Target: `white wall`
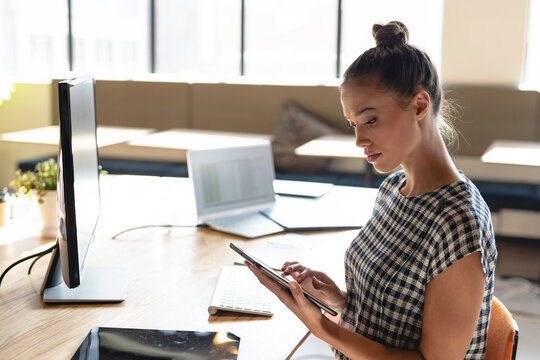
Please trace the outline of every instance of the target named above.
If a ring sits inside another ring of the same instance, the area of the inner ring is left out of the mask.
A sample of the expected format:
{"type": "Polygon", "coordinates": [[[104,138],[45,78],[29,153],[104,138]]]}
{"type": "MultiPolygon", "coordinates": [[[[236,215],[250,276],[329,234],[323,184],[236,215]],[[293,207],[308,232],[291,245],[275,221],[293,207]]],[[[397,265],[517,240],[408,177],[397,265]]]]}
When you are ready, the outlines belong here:
{"type": "Polygon", "coordinates": [[[441,76],[443,83],[452,84],[497,85],[517,87],[521,81],[525,63],[525,52],[527,36],[528,0],[445,0],[444,5],[441,76]]]}
{"type": "MultiPolygon", "coordinates": [[[[3,103],[0,107],[0,134],[10,132],[41,127],[52,125],[52,96],[50,84],[15,84],[16,88],[10,100],[3,103]]],[[[53,154],[57,151],[48,146],[0,141],[0,188],[8,185],[9,181],[13,179],[13,176],[19,161],[25,159],[30,159],[53,154]]]]}

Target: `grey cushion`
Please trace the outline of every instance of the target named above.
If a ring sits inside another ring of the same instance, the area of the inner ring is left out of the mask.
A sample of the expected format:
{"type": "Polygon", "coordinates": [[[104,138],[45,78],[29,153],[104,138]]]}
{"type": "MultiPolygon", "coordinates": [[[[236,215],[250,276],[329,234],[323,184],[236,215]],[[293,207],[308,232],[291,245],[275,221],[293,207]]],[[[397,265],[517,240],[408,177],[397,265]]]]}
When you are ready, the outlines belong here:
{"type": "Polygon", "coordinates": [[[319,157],[299,156],[294,154],[295,148],[311,140],[319,137],[323,135],[341,133],[341,131],[328,125],[313,115],[303,110],[291,101],[286,101],[282,107],[282,118],[274,134],[272,142],[274,161],[277,170],[282,171],[308,173],[314,173],[322,171],[326,169],[330,160],[329,158],[319,157]]]}

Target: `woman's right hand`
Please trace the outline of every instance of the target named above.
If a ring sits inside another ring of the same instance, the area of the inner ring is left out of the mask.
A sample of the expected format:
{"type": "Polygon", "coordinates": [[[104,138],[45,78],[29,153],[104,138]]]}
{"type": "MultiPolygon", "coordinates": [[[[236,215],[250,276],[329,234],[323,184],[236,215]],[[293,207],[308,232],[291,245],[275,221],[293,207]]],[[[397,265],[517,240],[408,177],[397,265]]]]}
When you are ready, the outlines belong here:
{"type": "Polygon", "coordinates": [[[322,272],[310,269],[304,266],[295,261],[290,262],[285,262],[281,269],[285,277],[289,275],[299,283],[302,288],[330,306],[333,309],[340,313],[346,305],[347,298],[346,293],[341,290],[329,276],[322,272]]]}

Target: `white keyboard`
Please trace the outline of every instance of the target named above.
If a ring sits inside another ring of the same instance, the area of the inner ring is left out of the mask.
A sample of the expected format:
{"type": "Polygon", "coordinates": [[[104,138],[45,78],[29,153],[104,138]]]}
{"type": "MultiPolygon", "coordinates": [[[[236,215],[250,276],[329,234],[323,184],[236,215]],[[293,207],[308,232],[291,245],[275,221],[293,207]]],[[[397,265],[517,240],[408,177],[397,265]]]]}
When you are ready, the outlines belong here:
{"type": "Polygon", "coordinates": [[[260,283],[253,273],[246,266],[223,266],[220,272],[208,310],[209,313],[213,315],[219,310],[231,311],[256,315],[269,316],[273,316],[272,305],[274,295],[260,283]]]}

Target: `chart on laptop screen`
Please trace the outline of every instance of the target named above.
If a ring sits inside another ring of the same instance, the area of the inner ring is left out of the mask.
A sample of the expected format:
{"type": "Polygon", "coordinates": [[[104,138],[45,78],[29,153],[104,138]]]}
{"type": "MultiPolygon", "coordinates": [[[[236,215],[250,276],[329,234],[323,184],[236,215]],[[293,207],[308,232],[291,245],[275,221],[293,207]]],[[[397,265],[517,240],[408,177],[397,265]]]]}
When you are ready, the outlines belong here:
{"type": "Polygon", "coordinates": [[[252,158],[202,164],[200,167],[205,206],[232,204],[243,201],[250,200],[255,200],[266,196],[267,190],[260,178],[262,176],[269,176],[265,173],[265,169],[261,167],[262,161],[261,157],[252,158]]]}
{"type": "Polygon", "coordinates": [[[193,184],[198,220],[205,222],[212,218],[250,212],[255,212],[272,207],[275,202],[275,195],[273,187],[274,171],[270,142],[266,142],[254,145],[225,148],[215,148],[196,150],[189,150],[187,154],[189,176],[193,184]]]}

